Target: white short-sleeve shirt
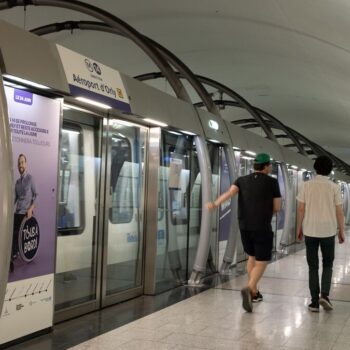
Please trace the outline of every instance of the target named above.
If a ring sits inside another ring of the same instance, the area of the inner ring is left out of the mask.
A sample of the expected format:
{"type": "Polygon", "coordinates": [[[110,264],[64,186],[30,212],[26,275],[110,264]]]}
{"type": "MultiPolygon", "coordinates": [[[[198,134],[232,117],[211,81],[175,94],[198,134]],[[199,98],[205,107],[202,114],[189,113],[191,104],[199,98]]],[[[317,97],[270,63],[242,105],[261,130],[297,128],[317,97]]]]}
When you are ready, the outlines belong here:
{"type": "Polygon", "coordinates": [[[336,206],[343,204],[340,187],[331,181],[325,176],[318,175],[310,181],[303,184],[297,196],[297,200],[300,202],[305,203],[305,213],[302,225],[304,235],[314,237],[326,237],[335,236],[337,228],[336,210],[336,206]]]}

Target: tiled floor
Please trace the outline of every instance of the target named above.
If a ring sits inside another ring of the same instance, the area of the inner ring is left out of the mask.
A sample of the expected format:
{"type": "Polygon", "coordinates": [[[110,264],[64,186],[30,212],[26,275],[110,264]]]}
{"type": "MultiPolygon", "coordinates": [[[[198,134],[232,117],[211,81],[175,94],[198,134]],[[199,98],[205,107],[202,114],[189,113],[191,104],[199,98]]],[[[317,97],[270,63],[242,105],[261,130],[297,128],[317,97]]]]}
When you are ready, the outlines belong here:
{"type": "Polygon", "coordinates": [[[335,310],[328,312],[322,310],[318,313],[312,313],[307,310],[309,300],[308,281],[308,273],[305,257],[305,249],[270,264],[259,287],[264,296],[264,301],[254,305],[254,312],[250,314],[243,311],[241,305],[240,289],[246,283],[246,275],[234,278],[216,287],[116,329],[71,348],[75,350],[133,350],[166,350],[210,349],[227,350],[273,349],[279,350],[286,349],[340,350],[350,349],[350,236],[344,245],[337,245],[331,294],[335,310]]]}

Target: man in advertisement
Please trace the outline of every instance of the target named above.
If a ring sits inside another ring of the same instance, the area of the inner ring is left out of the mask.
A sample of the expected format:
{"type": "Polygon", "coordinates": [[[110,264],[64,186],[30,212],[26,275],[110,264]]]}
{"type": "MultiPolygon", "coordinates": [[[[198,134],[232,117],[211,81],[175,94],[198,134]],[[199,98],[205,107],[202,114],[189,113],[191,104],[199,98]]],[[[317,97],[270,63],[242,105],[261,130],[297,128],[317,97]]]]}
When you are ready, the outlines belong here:
{"type": "Polygon", "coordinates": [[[17,165],[20,176],[17,180],[15,186],[15,198],[14,202],[15,206],[14,223],[13,235],[12,250],[10,267],[10,271],[13,272],[14,268],[14,261],[17,257],[19,253],[19,246],[18,242],[19,238],[19,233],[22,222],[25,217],[28,219],[32,217],[36,199],[38,194],[37,194],[34,180],[32,175],[27,172],[27,157],[23,154],[19,154],[17,165]]]}

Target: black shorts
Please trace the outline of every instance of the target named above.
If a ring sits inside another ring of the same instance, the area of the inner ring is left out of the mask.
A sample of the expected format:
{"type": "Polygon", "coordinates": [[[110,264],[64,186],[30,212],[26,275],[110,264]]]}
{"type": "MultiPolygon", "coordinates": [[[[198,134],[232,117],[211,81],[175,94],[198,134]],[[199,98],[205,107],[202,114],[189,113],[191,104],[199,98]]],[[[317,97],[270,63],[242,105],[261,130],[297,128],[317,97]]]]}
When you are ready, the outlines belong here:
{"type": "Polygon", "coordinates": [[[258,261],[267,261],[271,260],[273,243],[274,234],[271,230],[265,231],[253,231],[241,230],[241,237],[244,250],[249,256],[253,256],[258,261]]]}

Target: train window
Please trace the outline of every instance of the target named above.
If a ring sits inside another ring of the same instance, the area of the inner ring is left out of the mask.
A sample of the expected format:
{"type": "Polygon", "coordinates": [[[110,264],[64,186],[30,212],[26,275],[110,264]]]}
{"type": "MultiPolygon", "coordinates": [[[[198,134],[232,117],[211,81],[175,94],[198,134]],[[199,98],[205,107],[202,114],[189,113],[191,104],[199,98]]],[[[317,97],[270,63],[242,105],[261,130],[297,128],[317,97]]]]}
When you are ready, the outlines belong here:
{"type": "Polygon", "coordinates": [[[187,199],[187,193],[189,189],[189,175],[188,166],[189,160],[187,152],[187,139],[183,136],[179,143],[178,141],[176,146],[172,145],[168,147],[168,162],[169,166],[168,185],[171,219],[173,225],[186,225],[188,220],[187,199]]]}
{"type": "Polygon", "coordinates": [[[311,180],[311,173],[306,171],[302,173],[303,181],[305,182],[311,180]]]}
{"type": "Polygon", "coordinates": [[[80,126],[73,124],[64,122],[63,125],[61,137],[60,162],[59,179],[59,203],[57,224],[59,235],[71,235],[80,234],[84,229],[84,171],[82,159],[82,155],[83,135],[80,126]]]}
{"type": "Polygon", "coordinates": [[[158,213],[158,221],[161,221],[168,207],[172,225],[186,225],[188,222],[188,209],[189,173],[189,150],[192,148],[188,137],[182,135],[180,136],[175,136],[172,134],[164,132],[162,135],[163,143],[160,160],[161,178],[159,185],[159,199],[158,204],[159,208],[158,213]]]}
{"type": "Polygon", "coordinates": [[[276,179],[278,179],[278,174],[279,170],[278,163],[272,162],[272,167],[271,171],[270,176],[276,179]]]}
{"type": "Polygon", "coordinates": [[[113,134],[111,138],[112,145],[111,146],[111,164],[110,187],[112,199],[112,205],[110,209],[109,216],[110,221],[114,224],[123,223],[127,223],[131,221],[133,217],[134,207],[133,202],[133,174],[132,151],[130,142],[126,137],[119,133],[117,134],[113,134]]]}
{"type": "Polygon", "coordinates": [[[344,183],[340,183],[341,195],[341,196],[344,200],[345,194],[345,188],[344,183]]]}

